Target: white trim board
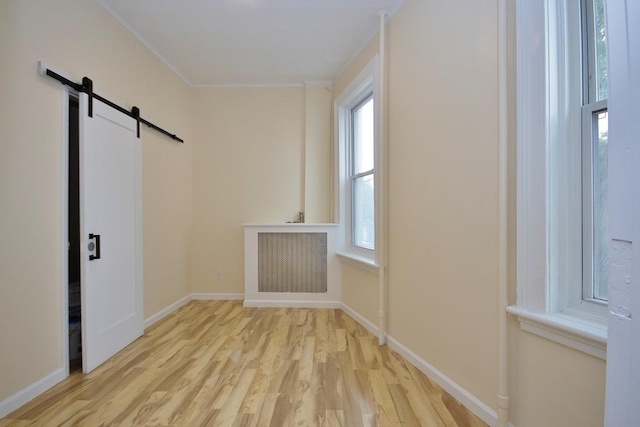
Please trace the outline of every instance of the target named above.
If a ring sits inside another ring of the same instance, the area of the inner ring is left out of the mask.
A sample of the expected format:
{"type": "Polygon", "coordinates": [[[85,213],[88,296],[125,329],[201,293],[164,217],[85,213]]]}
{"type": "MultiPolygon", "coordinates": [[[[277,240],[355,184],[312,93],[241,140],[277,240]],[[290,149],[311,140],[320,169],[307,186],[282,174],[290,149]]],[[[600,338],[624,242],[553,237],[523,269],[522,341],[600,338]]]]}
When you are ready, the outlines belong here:
{"type": "Polygon", "coordinates": [[[195,88],[280,88],[299,87],[303,87],[306,85],[303,83],[272,83],[267,82],[263,83],[243,83],[209,84],[193,84],[192,87],[195,88]]]}
{"type": "Polygon", "coordinates": [[[154,324],[158,322],[174,312],[175,311],[188,303],[192,300],[192,294],[187,294],[186,296],[173,303],[161,310],[156,313],[145,319],[143,323],[143,327],[145,330],[154,324]]]}
{"type": "Polygon", "coordinates": [[[244,294],[242,293],[191,293],[191,300],[244,300],[244,294]]]}
{"type": "MultiPolygon", "coordinates": [[[[60,194],[61,206],[61,230],[62,234],[60,242],[61,256],[61,319],[61,343],[62,341],[61,355],[63,363],[64,379],[69,375],[69,303],[69,231],[69,143],[69,100],[71,92],[67,85],[63,85],[61,89],[62,99],[61,105],[62,109],[62,117],[60,150],[61,158],[60,162],[61,172],[61,190],[60,194]]],[[[44,64],[40,60],[38,64],[39,70],[39,74],[46,75],[46,68],[43,69],[44,64]]]]}
{"type": "Polygon", "coordinates": [[[244,300],[243,307],[281,308],[283,307],[290,308],[307,308],[330,309],[340,309],[342,304],[338,301],[307,301],[285,300],[273,300],[269,301],[261,300],[244,300]]]}
{"type": "Polygon", "coordinates": [[[599,358],[606,361],[607,345],[607,327],[597,322],[590,322],[582,318],[562,314],[536,313],[518,306],[508,306],[506,312],[517,316],[521,329],[599,358]]]}
{"type": "Polygon", "coordinates": [[[367,319],[359,313],[349,306],[344,303],[340,303],[340,309],[348,315],[374,335],[378,337],[379,331],[379,327],[367,319]]]}
{"type": "Polygon", "coordinates": [[[0,402],[0,418],[2,418],[14,411],[65,379],[67,375],[64,368],[60,368],[5,399],[0,402]]]}

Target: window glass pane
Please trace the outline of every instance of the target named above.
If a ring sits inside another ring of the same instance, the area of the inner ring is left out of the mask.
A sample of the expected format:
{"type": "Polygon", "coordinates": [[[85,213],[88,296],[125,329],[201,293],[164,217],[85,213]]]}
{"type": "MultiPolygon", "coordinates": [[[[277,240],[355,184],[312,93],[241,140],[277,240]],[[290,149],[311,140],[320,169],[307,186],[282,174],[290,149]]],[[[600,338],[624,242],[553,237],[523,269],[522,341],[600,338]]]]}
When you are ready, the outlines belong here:
{"type": "Polygon", "coordinates": [[[369,249],[374,249],[375,237],[374,204],[374,174],[353,178],[353,245],[369,249]]]}
{"type": "Polygon", "coordinates": [[[607,52],[607,43],[605,23],[606,23],[605,6],[605,0],[594,0],[595,38],[596,56],[595,70],[597,101],[608,99],[608,75],[607,52]]]}
{"type": "Polygon", "coordinates": [[[608,257],[609,253],[608,230],[608,147],[608,111],[595,112],[593,118],[594,122],[593,169],[593,196],[594,204],[593,208],[594,256],[593,264],[594,268],[594,297],[603,300],[607,300],[608,288],[608,257]]]}
{"type": "Polygon", "coordinates": [[[353,175],[374,169],[374,121],[373,98],[369,98],[369,100],[360,105],[353,110],[353,175]]]}

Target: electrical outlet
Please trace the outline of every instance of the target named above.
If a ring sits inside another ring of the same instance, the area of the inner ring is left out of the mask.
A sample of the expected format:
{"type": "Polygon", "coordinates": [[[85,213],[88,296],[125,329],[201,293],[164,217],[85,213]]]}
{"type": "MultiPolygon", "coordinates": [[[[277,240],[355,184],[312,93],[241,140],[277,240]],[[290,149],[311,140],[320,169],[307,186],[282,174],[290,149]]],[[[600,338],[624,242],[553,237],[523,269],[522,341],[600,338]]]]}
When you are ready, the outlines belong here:
{"type": "Polygon", "coordinates": [[[218,270],[215,275],[216,279],[217,280],[221,280],[222,278],[222,272],[218,270]]]}

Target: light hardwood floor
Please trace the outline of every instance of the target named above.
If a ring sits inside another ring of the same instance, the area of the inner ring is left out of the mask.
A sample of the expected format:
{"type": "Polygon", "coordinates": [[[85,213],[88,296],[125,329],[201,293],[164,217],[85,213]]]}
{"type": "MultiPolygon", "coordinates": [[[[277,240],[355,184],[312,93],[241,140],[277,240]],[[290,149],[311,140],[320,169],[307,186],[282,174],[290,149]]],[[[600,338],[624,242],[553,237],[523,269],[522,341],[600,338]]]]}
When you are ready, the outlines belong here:
{"type": "Polygon", "coordinates": [[[0,426],[40,425],[44,426],[73,425],[100,426],[114,425],[251,426],[486,426],[482,421],[391,349],[377,346],[376,338],[341,310],[243,308],[240,301],[197,301],[188,304],[151,328],[142,337],[90,374],[75,373],[58,385],[0,421],[0,426]]]}

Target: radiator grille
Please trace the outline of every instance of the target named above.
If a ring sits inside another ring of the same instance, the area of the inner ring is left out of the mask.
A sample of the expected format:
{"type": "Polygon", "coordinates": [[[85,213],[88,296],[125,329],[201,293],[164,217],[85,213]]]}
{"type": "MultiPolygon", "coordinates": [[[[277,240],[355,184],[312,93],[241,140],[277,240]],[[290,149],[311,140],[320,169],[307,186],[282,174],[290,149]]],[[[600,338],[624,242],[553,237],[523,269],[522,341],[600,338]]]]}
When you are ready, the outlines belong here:
{"type": "Polygon", "coordinates": [[[327,293],[327,233],[258,233],[258,292],[265,292],[327,293]]]}

